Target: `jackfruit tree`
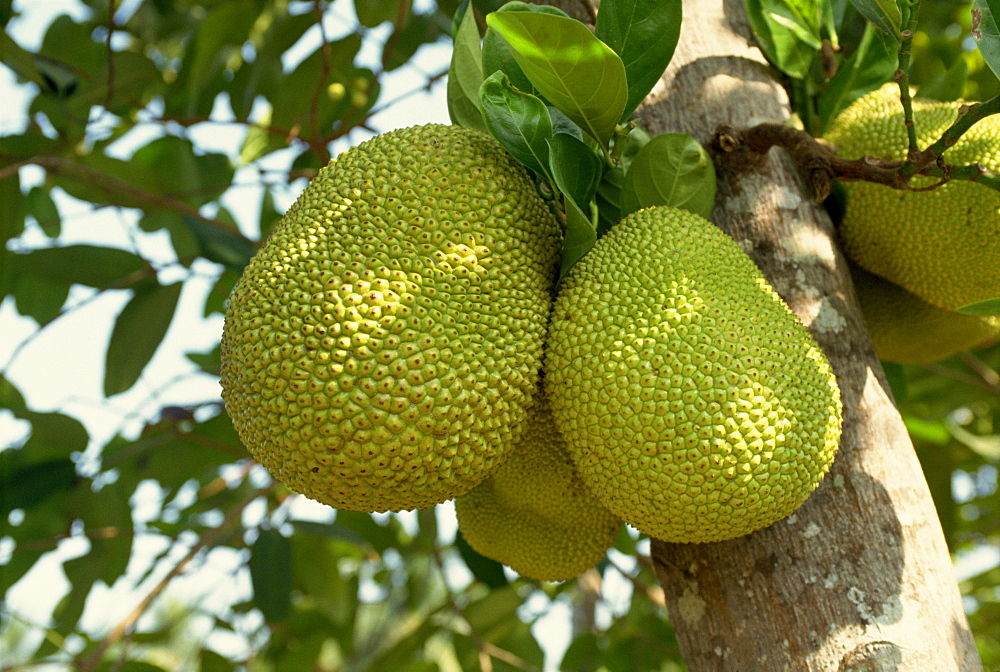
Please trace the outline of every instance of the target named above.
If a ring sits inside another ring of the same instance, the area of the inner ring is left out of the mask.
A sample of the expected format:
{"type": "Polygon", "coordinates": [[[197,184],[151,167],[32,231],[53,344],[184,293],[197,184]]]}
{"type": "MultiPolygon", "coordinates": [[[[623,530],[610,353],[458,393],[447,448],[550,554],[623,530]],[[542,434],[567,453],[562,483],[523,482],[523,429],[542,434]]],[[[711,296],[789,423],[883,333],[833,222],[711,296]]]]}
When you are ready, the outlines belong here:
{"type": "Polygon", "coordinates": [[[948,4],[913,0],[552,0],[550,4],[485,0],[369,0],[7,3],[0,4],[0,229],[3,233],[0,412],[0,647],[3,670],[722,670],[982,670],[1000,665],[996,504],[1000,399],[998,128],[1000,33],[995,0],[948,4]]]}

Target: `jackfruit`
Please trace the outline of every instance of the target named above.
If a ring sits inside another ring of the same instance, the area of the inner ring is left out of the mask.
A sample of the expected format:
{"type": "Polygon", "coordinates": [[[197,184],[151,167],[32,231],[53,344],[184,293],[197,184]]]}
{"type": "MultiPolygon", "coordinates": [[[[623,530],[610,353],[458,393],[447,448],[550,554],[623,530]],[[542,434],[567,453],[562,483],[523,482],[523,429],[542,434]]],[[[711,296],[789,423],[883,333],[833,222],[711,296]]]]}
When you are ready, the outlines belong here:
{"type": "MultiPolygon", "coordinates": [[[[840,231],[846,254],[857,264],[937,306],[949,310],[980,301],[1000,297],[1000,192],[967,181],[953,181],[926,192],[901,191],[870,182],[844,182],[847,198],[846,210],[840,231]]],[[[898,85],[890,83],[852,103],[835,121],[824,137],[836,147],[839,156],[850,160],[869,155],[879,158],[905,160],[908,144],[898,85]]],[[[991,115],[978,122],[942,155],[945,162],[961,166],[978,162],[992,171],[1000,171],[1000,118],[991,115]]],[[[956,119],[963,101],[944,102],[914,99],[913,107],[918,143],[923,149],[938,138],[956,119]]],[[[917,188],[935,183],[938,178],[916,177],[911,184],[917,188]]]]}
{"type": "Polygon", "coordinates": [[[920,364],[936,362],[990,341],[1000,336],[1000,316],[975,316],[942,309],[928,303],[902,288],[852,265],[851,271],[864,321],[878,356],[881,360],[904,364],[920,364]]]}
{"type": "Polygon", "coordinates": [[[525,577],[548,581],[561,581],[573,578],[599,563],[616,538],[622,522],[598,502],[581,481],[566,450],[565,444],[554,425],[547,402],[543,395],[529,413],[524,433],[506,461],[490,478],[455,501],[459,529],[471,547],[481,554],[507,565],[525,577]]]}
{"type": "Polygon", "coordinates": [[[320,170],[246,268],[229,300],[221,348],[223,400],[242,441],[271,474],[294,490],[333,507],[363,512],[423,508],[466,492],[486,478],[516,439],[535,394],[561,239],[559,226],[527,173],[489,135],[467,128],[425,125],[384,133],[347,151],[320,170]]]}
{"type": "Polygon", "coordinates": [[[670,542],[711,542],[742,536],[786,517],[802,504],[828,471],[838,446],[841,423],[840,391],[829,363],[804,327],[732,238],[700,216],[671,207],[656,207],[633,213],[614,226],[565,277],[554,307],[547,346],[545,377],[552,413],[584,481],[610,511],[648,535],[670,542]]]}

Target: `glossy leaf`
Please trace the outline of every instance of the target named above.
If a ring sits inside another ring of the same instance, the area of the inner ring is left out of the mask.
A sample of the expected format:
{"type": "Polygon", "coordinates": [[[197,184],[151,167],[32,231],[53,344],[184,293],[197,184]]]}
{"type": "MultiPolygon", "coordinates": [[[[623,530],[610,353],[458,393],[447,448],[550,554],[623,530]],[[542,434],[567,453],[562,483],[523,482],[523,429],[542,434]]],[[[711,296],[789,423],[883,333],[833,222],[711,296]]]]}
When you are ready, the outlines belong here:
{"type": "Polygon", "coordinates": [[[549,155],[549,167],[557,188],[564,196],[573,200],[581,210],[589,209],[589,205],[594,197],[599,182],[601,178],[604,164],[599,156],[583,142],[568,134],[558,133],[547,140],[549,155]]]}
{"type": "Polygon", "coordinates": [[[627,101],[620,120],[625,120],[631,115],[661,77],[672,57],[679,37],[682,18],[682,0],[604,0],[601,4],[594,33],[620,56],[624,64],[628,87],[627,101]]]}
{"type": "Polygon", "coordinates": [[[597,230],[598,238],[608,231],[621,217],[621,188],[624,182],[624,176],[633,159],[640,149],[651,140],[651,136],[643,129],[637,126],[631,130],[625,138],[616,140],[615,152],[618,156],[618,162],[613,169],[606,170],[597,188],[596,200],[599,214],[597,230]]]}
{"type": "Polygon", "coordinates": [[[899,41],[901,31],[902,15],[896,0],[850,0],[855,9],[867,20],[883,32],[899,41]]]}
{"type": "Polygon", "coordinates": [[[960,307],[957,311],[967,315],[977,315],[981,316],[996,315],[1000,315],[1000,298],[994,298],[960,307]]]}
{"type": "Polygon", "coordinates": [[[583,24],[575,20],[537,12],[501,12],[488,15],[487,22],[510,44],[515,58],[527,77],[543,96],[601,144],[606,145],[626,105],[628,92],[624,66],[619,56],[590,32],[583,24]]]}
{"type": "MultiPolygon", "coordinates": [[[[488,26],[482,43],[482,59],[484,76],[488,77],[498,70],[506,74],[514,87],[522,91],[538,95],[538,92],[524,73],[514,56],[508,44],[494,28],[488,26]]],[[[503,5],[496,11],[500,12],[521,11],[532,11],[569,18],[567,14],[558,8],[546,5],[538,5],[514,0],[503,5]]]]}
{"type": "Polygon", "coordinates": [[[592,249],[597,240],[597,231],[594,219],[578,206],[573,199],[569,198],[563,200],[566,218],[566,232],[564,238],[559,277],[560,280],[565,277],[575,263],[592,249]]]}
{"type": "Polygon", "coordinates": [[[253,591],[253,602],[263,615],[266,622],[270,624],[282,622],[287,618],[291,609],[291,596],[293,585],[292,541],[275,529],[262,529],[250,549],[250,558],[248,563],[253,591]]]}
{"type": "Polygon", "coordinates": [[[480,88],[483,84],[482,51],[480,45],[480,38],[474,12],[466,11],[455,36],[452,57],[450,63],[447,87],[448,112],[451,120],[454,124],[486,130],[479,102],[480,88]]]}
{"type": "Polygon", "coordinates": [[[637,153],[624,177],[621,194],[621,211],[622,217],[640,209],[658,205],[668,205],[686,209],[704,217],[709,217],[714,206],[716,183],[713,163],[705,150],[688,134],[669,133],[656,136],[637,153]]]}
{"type": "Polygon", "coordinates": [[[974,0],[972,8],[972,24],[971,33],[986,63],[996,76],[1000,76],[1000,0],[974,0]]]}
{"type": "Polygon", "coordinates": [[[162,341],[169,327],[179,300],[183,283],[179,282],[166,286],[157,284],[138,289],[117,317],[106,352],[105,373],[103,391],[106,398],[128,390],[136,383],[162,341]]]}
{"type": "Polygon", "coordinates": [[[548,148],[546,141],[552,137],[552,124],[546,105],[537,97],[513,88],[504,72],[495,72],[483,82],[478,96],[486,125],[491,133],[515,159],[538,175],[549,176],[548,148]]]}
{"type": "Polygon", "coordinates": [[[821,47],[819,26],[821,9],[818,0],[747,0],[747,14],[759,46],[770,61],[781,71],[795,79],[806,79],[821,47]]]}

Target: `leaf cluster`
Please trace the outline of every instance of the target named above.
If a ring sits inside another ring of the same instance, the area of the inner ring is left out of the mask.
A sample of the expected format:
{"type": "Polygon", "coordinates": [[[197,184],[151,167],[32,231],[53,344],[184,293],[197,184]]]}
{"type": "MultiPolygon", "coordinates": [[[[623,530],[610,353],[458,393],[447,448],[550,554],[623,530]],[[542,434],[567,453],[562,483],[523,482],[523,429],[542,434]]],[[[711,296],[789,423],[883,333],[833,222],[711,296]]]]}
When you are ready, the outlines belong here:
{"type": "Polygon", "coordinates": [[[480,20],[473,4],[464,3],[456,17],[448,93],[449,113],[455,123],[487,130],[539,180],[541,191],[552,198],[555,211],[566,224],[561,277],[592,247],[600,235],[623,216],[642,208],[658,205],[679,206],[708,217],[715,201],[715,174],[709,155],[694,139],[685,134],[666,134],[653,138],[629,119],[662,75],[676,48],[682,16],[680,0],[627,2],[610,0],[603,2],[593,32],[555,7],[513,1],[500,6],[480,20]]]}

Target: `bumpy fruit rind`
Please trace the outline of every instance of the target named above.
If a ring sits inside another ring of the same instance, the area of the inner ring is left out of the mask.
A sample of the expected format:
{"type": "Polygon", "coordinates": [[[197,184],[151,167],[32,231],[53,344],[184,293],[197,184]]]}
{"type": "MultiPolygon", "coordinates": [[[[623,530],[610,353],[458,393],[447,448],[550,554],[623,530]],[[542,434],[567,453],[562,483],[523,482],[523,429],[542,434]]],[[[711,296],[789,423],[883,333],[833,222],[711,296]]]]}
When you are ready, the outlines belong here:
{"type": "MultiPolygon", "coordinates": [[[[846,254],[861,267],[900,286],[931,304],[949,310],[1000,296],[1000,192],[971,182],[953,181],[927,192],[902,191],[867,182],[845,182],[847,197],[846,213],[839,229],[846,254]]],[[[898,85],[890,83],[854,102],[838,116],[825,135],[842,158],[853,159],[871,155],[879,159],[905,159],[908,143],[898,85]]],[[[978,163],[995,172],[1000,171],[1000,117],[990,116],[978,122],[942,155],[945,162],[960,166],[978,163]]],[[[916,99],[912,103],[919,147],[924,148],[936,140],[955,121],[963,101],[944,102],[916,99]]],[[[916,177],[912,184],[917,187],[933,184],[939,178],[916,177]]]]}
{"type": "Polygon", "coordinates": [[[565,278],[554,308],[544,370],[553,414],[583,479],[610,511],[649,535],[670,542],[711,542],[744,535],[783,519],[803,503],[830,467],[838,445],[841,423],[839,390],[829,364],[807,331],[734,241],[705,219],[680,209],[661,207],[632,214],[612,228],[565,278]]]}
{"type": "Polygon", "coordinates": [[[470,128],[426,125],[385,133],[345,152],[318,173],[249,264],[230,298],[221,348],[223,399],[242,441],[270,473],[296,491],[337,508],[366,511],[400,510],[426,507],[464,493],[487,477],[516,438],[536,389],[561,233],[527,173],[492,138],[470,128]]]}
{"type": "Polygon", "coordinates": [[[548,581],[561,581],[573,578],[599,563],[613,544],[621,527],[621,520],[607,510],[586,487],[577,473],[543,396],[529,414],[525,431],[505,463],[487,480],[455,501],[459,529],[472,548],[484,555],[507,565],[525,577],[548,581]]]}
{"type": "Polygon", "coordinates": [[[878,357],[883,360],[903,364],[923,364],[936,362],[1000,337],[1000,316],[975,316],[942,309],[928,303],[902,288],[852,265],[851,271],[861,311],[878,357]]]}

